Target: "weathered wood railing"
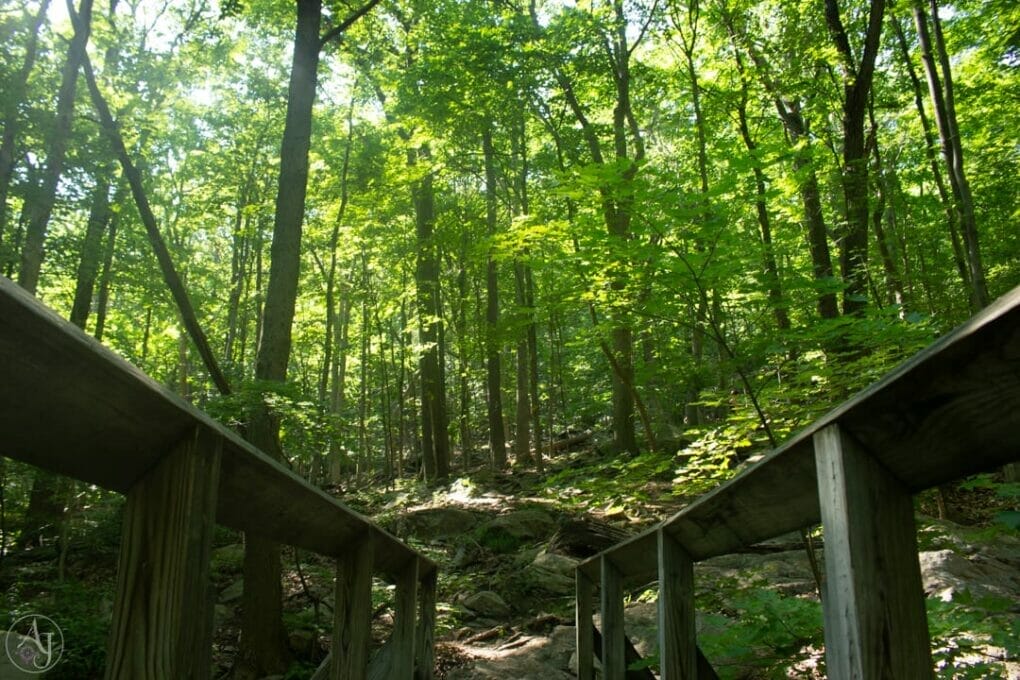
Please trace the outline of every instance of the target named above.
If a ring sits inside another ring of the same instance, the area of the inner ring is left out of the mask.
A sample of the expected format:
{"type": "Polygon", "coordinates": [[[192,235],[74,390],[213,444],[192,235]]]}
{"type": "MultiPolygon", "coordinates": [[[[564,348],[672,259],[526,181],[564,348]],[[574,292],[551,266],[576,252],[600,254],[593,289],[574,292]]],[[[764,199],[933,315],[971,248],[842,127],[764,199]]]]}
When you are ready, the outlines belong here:
{"type": "Polygon", "coordinates": [[[367,672],[373,574],[382,576],[397,584],[391,678],[432,678],[436,565],[335,499],[316,488],[144,375],[140,371],[49,310],[7,279],[0,277],[0,454],[127,495],[106,678],[130,680],[202,679],[210,675],[214,601],[209,579],[211,542],[215,523],[338,559],[330,678],[364,678],[367,672]]]}
{"type": "Polygon", "coordinates": [[[822,522],[824,531],[825,589],[823,600],[827,670],[833,680],[854,678],[917,679],[932,677],[932,662],[917,549],[912,493],[1020,459],[1020,287],[800,433],[752,467],[653,528],[582,562],[576,570],[578,674],[582,680],[593,679],[592,599],[596,582],[601,585],[603,679],[616,680],[626,677],[623,596],[626,587],[659,581],[659,648],[662,680],[715,677],[710,668],[698,668],[694,596],[694,563],[822,522]]]}

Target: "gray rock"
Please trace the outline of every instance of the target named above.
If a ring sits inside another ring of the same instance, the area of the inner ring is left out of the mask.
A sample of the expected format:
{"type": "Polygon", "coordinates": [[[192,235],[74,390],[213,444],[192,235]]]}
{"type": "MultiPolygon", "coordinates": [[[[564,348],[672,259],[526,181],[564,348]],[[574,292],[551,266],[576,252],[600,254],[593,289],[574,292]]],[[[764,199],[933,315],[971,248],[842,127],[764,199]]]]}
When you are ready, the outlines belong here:
{"type": "Polygon", "coordinates": [[[465,597],[462,604],[472,611],[482,616],[503,617],[509,616],[511,612],[510,608],[504,600],[497,594],[491,591],[481,591],[465,597]]]}
{"type": "Polygon", "coordinates": [[[534,567],[569,576],[573,578],[575,569],[580,560],[555,553],[542,552],[537,555],[532,563],[534,567]]]}
{"type": "Polygon", "coordinates": [[[948,549],[935,551],[926,551],[919,554],[923,585],[926,593],[947,602],[952,601],[958,592],[967,591],[974,597],[996,596],[1020,602],[1020,574],[1015,567],[986,554],[976,552],[967,557],[948,549]]]}
{"type": "Polygon", "coordinates": [[[549,538],[556,531],[556,522],[550,514],[542,510],[536,509],[523,509],[501,515],[486,523],[483,528],[484,531],[502,531],[516,539],[525,540],[535,540],[549,538]]]}
{"type": "Polygon", "coordinates": [[[454,507],[438,507],[422,509],[412,512],[399,518],[394,528],[396,533],[402,537],[412,537],[422,540],[429,540],[455,537],[473,530],[479,521],[474,513],[454,507]]]}
{"type": "Polygon", "coordinates": [[[552,553],[542,553],[536,556],[528,567],[529,578],[533,585],[542,590],[554,594],[569,595],[575,592],[574,569],[579,561],[572,558],[552,553]]]}

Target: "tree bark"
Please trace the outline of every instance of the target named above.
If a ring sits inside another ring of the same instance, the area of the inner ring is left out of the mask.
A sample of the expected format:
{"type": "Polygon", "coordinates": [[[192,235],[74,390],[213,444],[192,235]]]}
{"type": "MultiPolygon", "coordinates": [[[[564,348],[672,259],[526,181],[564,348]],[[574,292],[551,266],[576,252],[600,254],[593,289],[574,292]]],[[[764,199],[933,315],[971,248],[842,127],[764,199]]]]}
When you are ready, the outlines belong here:
{"type": "Polygon", "coordinates": [[[933,49],[932,35],[928,28],[928,19],[920,0],[914,0],[912,7],[930,93],[934,106],[935,116],[944,155],[949,172],[950,183],[965,245],[971,290],[972,306],[976,311],[988,305],[989,299],[982,261],[972,195],[964,168],[963,151],[957,123],[951,71],[937,12],[937,2],[932,0],[931,5],[935,44],[933,49]],[[943,70],[940,79],[939,64],[943,70]]]}
{"type": "MultiPolygon", "coordinates": [[[[2,139],[0,139],[0,246],[2,246],[7,226],[7,203],[12,175],[15,165],[15,152],[20,126],[21,119],[18,108],[25,98],[29,76],[33,70],[37,55],[40,29],[46,18],[50,0],[41,0],[38,11],[34,17],[27,41],[24,61],[13,82],[6,85],[2,139]]],[[[0,256],[0,264],[4,258],[0,256]]]]}
{"type": "Polygon", "coordinates": [[[783,299],[782,288],[772,238],[771,222],[767,204],[767,180],[757,153],[757,145],[750,133],[747,115],[748,90],[743,59],[739,52],[735,51],[735,60],[741,79],[741,88],[737,111],[738,115],[738,128],[752,161],[752,168],[755,184],[755,206],[763,249],[764,278],[771,308],[778,328],[785,331],[790,329],[789,315],[783,299]]]}
{"type": "Polygon", "coordinates": [[[846,224],[837,239],[840,249],[840,266],[844,282],[843,311],[845,315],[860,315],[867,303],[868,226],[870,220],[867,153],[865,124],[884,14],[885,0],[871,0],[867,31],[859,65],[856,60],[840,15],[837,0],[825,0],[825,16],[831,36],[843,63],[844,79],[843,124],[843,183],[846,211],[846,224]]]}
{"type": "Polygon", "coordinates": [[[935,151],[937,142],[924,107],[922,86],[913,64],[904,30],[899,20],[895,15],[891,15],[890,20],[897,38],[901,56],[914,93],[914,101],[922,128],[925,144],[925,152],[946,218],[946,223],[954,256],[954,261],[965,290],[970,292],[972,311],[978,311],[974,307],[972,290],[966,258],[958,231],[958,218],[943,177],[935,151]]]}
{"type": "MultiPolygon", "coordinates": [[[[281,145],[279,182],[276,199],[269,279],[262,317],[262,331],[257,354],[255,376],[257,380],[282,383],[286,380],[300,267],[300,249],[309,164],[308,160],[320,49],[321,0],[297,0],[296,25],[284,131],[281,145]]],[[[290,658],[282,621],[282,599],[280,545],[252,535],[246,535],[240,652],[240,664],[247,675],[256,677],[284,672],[290,658]]],[[[253,444],[276,460],[284,459],[279,440],[279,421],[265,403],[258,403],[250,414],[248,437],[253,444]]]]}
{"type": "MultiPolygon", "coordinates": [[[[443,364],[445,360],[443,349],[443,317],[440,302],[439,255],[434,233],[435,221],[435,201],[432,170],[428,168],[412,189],[416,220],[417,250],[416,280],[418,315],[421,339],[424,347],[419,363],[421,379],[422,460],[426,482],[445,481],[449,475],[449,439],[443,364]]],[[[430,153],[426,146],[408,154],[413,165],[422,160],[429,163],[430,153]]]]}
{"type": "Polygon", "coordinates": [[[34,295],[37,290],[43,256],[43,248],[51,214],[55,204],[57,189],[63,169],[68,143],[71,133],[79,68],[86,57],[86,47],[91,29],[92,0],[82,0],[76,13],[68,0],[68,9],[73,18],[74,34],[69,45],[58,94],[56,120],[53,132],[49,135],[46,165],[39,191],[26,195],[27,221],[18,283],[34,295]]]}
{"type": "Polygon", "coordinates": [[[839,315],[836,296],[832,289],[834,281],[832,262],[817,175],[812,160],[813,155],[808,123],[802,114],[800,102],[784,96],[783,91],[770,75],[771,69],[767,60],[748,38],[745,31],[738,29],[733,16],[726,13],[724,20],[732,40],[744,48],[755,65],[763,85],[773,100],[774,105],[786,131],[793,154],[793,169],[798,179],[798,189],[804,208],[804,216],[813,276],[818,287],[816,307],[819,317],[823,319],[836,319],[839,315]]]}
{"type": "MultiPolygon", "coordinates": [[[[516,414],[514,450],[517,465],[530,466],[532,462],[531,455],[531,415],[529,375],[529,352],[527,334],[522,328],[517,328],[518,337],[515,355],[516,377],[516,414]]],[[[518,260],[514,261],[514,274],[517,314],[521,314],[525,307],[525,285],[523,264],[518,260]]]]}
{"type": "MultiPolygon", "coordinates": [[[[505,432],[503,427],[501,369],[499,334],[499,298],[497,265],[490,252],[487,258],[486,291],[486,325],[485,332],[487,411],[490,453],[493,469],[503,470],[507,463],[505,432]]],[[[483,152],[485,169],[486,218],[487,232],[490,239],[494,238],[497,227],[496,175],[494,161],[494,152],[491,133],[491,123],[486,123],[483,133],[483,152]]]]}
{"type": "Polygon", "coordinates": [[[76,278],[76,287],[70,317],[70,322],[84,330],[91,308],[96,281],[102,256],[103,236],[112,218],[109,202],[110,176],[112,169],[108,167],[102,167],[97,172],[97,181],[93,191],[92,202],[76,278]]]}
{"type": "Polygon", "coordinates": [[[229,384],[221,370],[200,324],[185,287],[174,265],[166,244],[159,230],[144,189],[141,174],[130,159],[120,133],[107,104],[99,90],[90,61],[85,54],[83,61],[84,72],[93,103],[101,120],[102,126],[121,165],[122,171],[131,188],[137,208],[165,281],[173,296],[184,324],[213,382],[222,394],[229,394],[231,390],[229,384]]]}

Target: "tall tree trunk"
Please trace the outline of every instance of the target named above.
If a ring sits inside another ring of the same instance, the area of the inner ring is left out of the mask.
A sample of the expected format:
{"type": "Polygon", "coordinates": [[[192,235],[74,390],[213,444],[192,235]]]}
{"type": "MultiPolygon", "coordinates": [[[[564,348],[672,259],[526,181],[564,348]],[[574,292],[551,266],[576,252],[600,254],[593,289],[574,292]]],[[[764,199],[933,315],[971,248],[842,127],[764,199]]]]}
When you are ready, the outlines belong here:
{"type": "Polygon", "coordinates": [[[459,396],[459,405],[458,428],[461,452],[461,466],[465,474],[471,467],[471,449],[473,445],[470,432],[470,386],[469,381],[470,363],[467,314],[468,304],[468,253],[470,236],[466,228],[461,235],[460,251],[458,257],[457,292],[458,290],[457,307],[455,318],[457,326],[457,351],[459,396]]]}
{"type": "MultiPolygon", "coordinates": [[[[491,462],[494,469],[501,470],[507,466],[506,440],[503,422],[501,368],[499,332],[499,300],[497,264],[490,252],[487,258],[486,291],[486,323],[485,332],[487,411],[491,462]]],[[[483,152],[485,168],[486,221],[488,237],[493,240],[497,227],[497,216],[496,175],[490,122],[486,122],[483,132],[483,152]]]]}
{"type": "Polygon", "coordinates": [[[782,289],[778,266],[773,245],[771,222],[767,202],[767,181],[757,151],[757,145],[750,132],[747,114],[748,88],[743,60],[739,51],[735,51],[735,60],[741,79],[740,97],[738,101],[738,129],[751,158],[755,187],[755,206],[763,249],[764,278],[769,301],[777,326],[781,330],[789,330],[790,326],[789,314],[783,299],[782,289]]]}
{"type": "Polygon", "coordinates": [[[793,151],[793,166],[795,174],[799,179],[798,189],[804,208],[804,218],[813,274],[818,290],[816,308],[821,319],[836,319],[839,315],[836,296],[833,291],[834,277],[826,225],[824,220],[819,183],[812,159],[813,154],[808,124],[802,113],[799,101],[785,97],[781,87],[770,77],[771,69],[766,58],[755,46],[743,29],[739,29],[732,14],[726,13],[723,18],[732,41],[741,45],[748,53],[767,92],[771,96],[778,114],[782,122],[793,151]]]}
{"type": "MultiPolygon", "coordinates": [[[[430,168],[412,189],[416,218],[417,248],[416,284],[419,323],[423,349],[420,361],[421,391],[422,447],[421,451],[425,478],[430,483],[447,479],[449,475],[449,439],[443,364],[445,359],[442,349],[443,333],[443,320],[440,293],[438,244],[435,239],[435,201],[432,172],[430,168]]],[[[431,162],[428,147],[422,147],[409,158],[415,163],[419,161],[431,162]]]]}
{"type": "Polygon", "coordinates": [[[175,267],[166,244],[160,232],[143,187],[141,174],[128,155],[124,142],[107,104],[100,91],[89,59],[86,54],[83,58],[83,66],[89,91],[105,132],[121,165],[122,171],[131,188],[137,208],[165,281],[175,300],[182,320],[213,382],[222,394],[229,394],[231,390],[202,329],[183,282],[175,267]]]}
{"type": "Polygon", "coordinates": [[[76,288],[70,316],[70,322],[84,330],[91,309],[96,280],[102,259],[103,237],[112,216],[109,204],[110,174],[113,170],[107,166],[97,170],[97,181],[93,191],[92,202],[76,278],[76,288]]]}
{"type": "Polygon", "coordinates": [[[68,11],[74,18],[74,34],[68,48],[67,57],[63,69],[57,103],[56,123],[53,132],[49,134],[46,165],[40,190],[26,197],[27,205],[27,222],[18,283],[31,293],[36,294],[43,256],[43,248],[51,214],[56,201],[57,188],[62,174],[68,144],[72,129],[78,73],[85,56],[85,52],[91,29],[92,0],[82,0],[76,13],[68,0],[68,11]]]}
{"type": "Polygon", "coordinates": [[[358,462],[356,470],[356,474],[359,479],[364,479],[371,475],[371,459],[367,427],[368,403],[369,358],[371,337],[371,329],[369,321],[369,310],[370,284],[366,255],[362,252],[362,261],[360,347],[359,367],[360,371],[358,407],[358,462]]]}
{"type": "Polygon", "coordinates": [[[101,342],[105,331],[105,323],[108,315],[110,291],[113,279],[113,262],[116,244],[116,238],[119,219],[115,214],[111,219],[107,233],[101,273],[99,279],[99,290],[97,295],[96,312],[96,320],[94,332],[94,337],[101,342]]]}
{"type": "MultiPolygon", "coordinates": [[[[279,182],[276,200],[270,271],[254,377],[258,380],[283,383],[286,379],[291,346],[291,333],[299,278],[301,237],[308,175],[308,159],[320,48],[321,0],[297,0],[296,26],[284,131],[281,145],[279,182]]],[[[290,660],[282,620],[282,599],[280,549],[277,543],[252,535],[246,535],[240,652],[240,662],[247,675],[257,677],[285,671],[290,660]]],[[[261,401],[251,412],[248,436],[253,444],[276,460],[284,459],[279,440],[279,419],[261,401]]]]}
{"type": "MultiPolygon", "coordinates": [[[[515,384],[516,392],[515,429],[514,450],[517,466],[531,466],[531,412],[529,382],[529,350],[526,329],[517,328],[518,335],[515,355],[516,377],[515,384]]],[[[524,266],[518,259],[514,261],[515,298],[518,316],[525,307],[525,297],[524,266]]]]}
{"type": "Polygon", "coordinates": [[[870,146],[874,163],[874,172],[877,197],[872,216],[879,253],[882,261],[890,301],[898,306],[901,318],[906,314],[903,284],[898,271],[891,246],[893,242],[887,235],[885,221],[894,217],[893,200],[891,184],[886,175],[886,170],[881,151],[877,138],[878,128],[874,113],[873,97],[869,102],[868,111],[871,127],[871,139],[870,146]]]}
{"type": "Polygon", "coordinates": [[[15,154],[21,119],[19,107],[25,100],[28,80],[33,68],[37,56],[40,29],[46,18],[50,0],[41,0],[29,31],[24,60],[20,69],[12,82],[5,85],[5,93],[3,131],[0,141],[0,253],[7,228],[7,203],[15,162],[15,154]]]}
{"type": "MultiPolygon", "coordinates": [[[[700,198],[698,202],[699,220],[706,228],[712,221],[709,193],[707,138],[701,102],[701,92],[694,57],[698,36],[698,26],[700,13],[699,2],[689,1],[683,16],[674,13],[673,22],[679,36],[684,57],[694,116],[696,139],[700,198]]],[[[705,332],[708,310],[704,302],[705,296],[700,296],[693,313],[693,322],[691,330],[690,351],[696,370],[688,379],[689,383],[684,407],[686,423],[690,426],[699,426],[702,421],[700,395],[703,385],[700,376],[704,358],[705,332]]],[[[703,236],[696,239],[696,250],[704,251],[703,236]]]]}
{"type": "Polygon", "coordinates": [[[531,410],[531,418],[534,436],[536,470],[540,473],[544,473],[544,467],[542,447],[543,443],[543,433],[541,407],[539,395],[539,368],[537,326],[535,318],[536,305],[535,300],[535,287],[533,274],[531,268],[525,264],[524,274],[525,278],[525,305],[529,313],[529,322],[527,328],[527,338],[529,365],[529,386],[531,410]]]}
{"type": "Polygon", "coordinates": [[[965,244],[971,289],[972,305],[976,310],[987,306],[989,299],[981,255],[972,195],[964,167],[963,151],[957,123],[951,71],[938,16],[938,6],[935,0],[931,2],[932,20],[938,63],[942,67],[941,79],[933,48],[931,34],[928,29],[928,19],[920,0],[914,0],[913,11],[919,42],[943,152],[949,172],[949,178],[965,244]]]}
{"type": "Polygon", "coordinates": [[[866,144],[865,125],[876,59],[884,16],[885,0],[872,0],[862,54],[858,65],[842,21],[836,0],[825,0],[825,14],[830,33],[843,63],[844,79],[843,124],[843,182],[846,211],[846,223],[839,236],[841,274],[844,281],[843,310],[845,315],[861,314],[867,302],[868,227],[870,220],[868,174],[868,157],[866,144]]]}
{"type": "Polygon", "coordinates": [[[966,258],[958,231],[958,217],[946,186],[936,154],[936,139],[928,116],[924,107],[922,85],[914,67],[904,30],[899,20],[895,15],[891,15],[890,20],[897,38],[900,54],[912,87],[914,101],[922,128],[925,144],[925,152],[946,218],[946,224],[948,229],[956,267],[964,287],[970,294],[972,311],[978,311],[973,306],[974,300],[966,258]]]}
{"type": "MultiPolygon", "coordinates": [[[[520,264],[523,281],[522,307],[527,316],[526,335],[528,374],[528,391],[530,410],[530,421],[535,452],[534,457],[536,470],[540,473],[544,472],[542,447],[543,437],[541,406],[539,391],[538,342],[535,298],[535,285],[531,265],[522,260],[520,264]]],[[[513,184],[518,216],[526,220],[530,215],[530,206],[528,180],[529,176],[529,160],[527,150],[527,125],[524,109],[520,108],[516,113],[513,133],[511,137],[512,145],[513,184]]],[[[523,254],[527,257],[526,249],[523,254]]]]}

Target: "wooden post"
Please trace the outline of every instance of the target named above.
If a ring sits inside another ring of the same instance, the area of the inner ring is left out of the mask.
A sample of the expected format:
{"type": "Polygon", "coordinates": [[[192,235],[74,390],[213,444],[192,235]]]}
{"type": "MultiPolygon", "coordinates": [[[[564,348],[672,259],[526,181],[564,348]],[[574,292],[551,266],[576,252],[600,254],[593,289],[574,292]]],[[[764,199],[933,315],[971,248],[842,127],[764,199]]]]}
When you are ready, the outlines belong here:
{"type": "Polygon", "coordinates": [[[917,548],[912,499],[907,489],[836,424],[814,434],[820,505],[825,537],[826,582],[824,604],[826,659],[829,677],[867,680],[934,677],[917,548]]]}
{"type": "Polygon", "coordinates": [[[434,676],[435,660],[435,632],[437,588],[437,570],[433,569],[429,574],[423,575],[420,581],[419,600],[420,613],[416,641],[417,651],[415,680],[432,680],[434,676]]]}
{"type": "Polygon", "coordinates": [[[608,680],[624,680],[626,673],[625,635],[622,579],[619,571],[607,556],[601,557],[601,602],[603,649],[602,659],[603,669],[603,679],[608,680]]]}
{"type": "Polygon", "coordinates": [[[211,666],[211,637],[213,609],[208,598],[209,566],[216,508],[222,441],[216,434],[199,425],[128,492],[123,523],[117,582],[106,672],[106,680],[158,680],[169,678],[200,680],[209,677],[211,666]]]}
{"type": "Polygon", "coordinates": [[[371,597],[374,556],[374,544],[370,535],[338,561],[335,591],[334,620],[329,680],[364,680],[367,672],[368,651],[371,629],[372,607],[371,597]]]}
{"type": "Polygon", "coordinates": [[[658,628],[661,680],[696,680],[698,652],[696,641],[693,568],[693,561],[678,541],[660,528],[657,532],[659,587],[658,611],[659,623],[658,628]]]}
{"type": "Polygon", "coordinates": [[[578,668],[578,680],[594,680],[594,648],[592,598],[593,594],[593,585],[591,579],[579,569],[575,571],[575,586],[576,596],[575,615],[577,660],[578,668]]]}
{"type": "Polygon", "coordinates": [[[394,623],[392,664],[390,677],[394,680],[414,680],[415,640],[418,570],[418,558],[412,558],[399,576],[396,586],[395,619],[394,623]]]}

